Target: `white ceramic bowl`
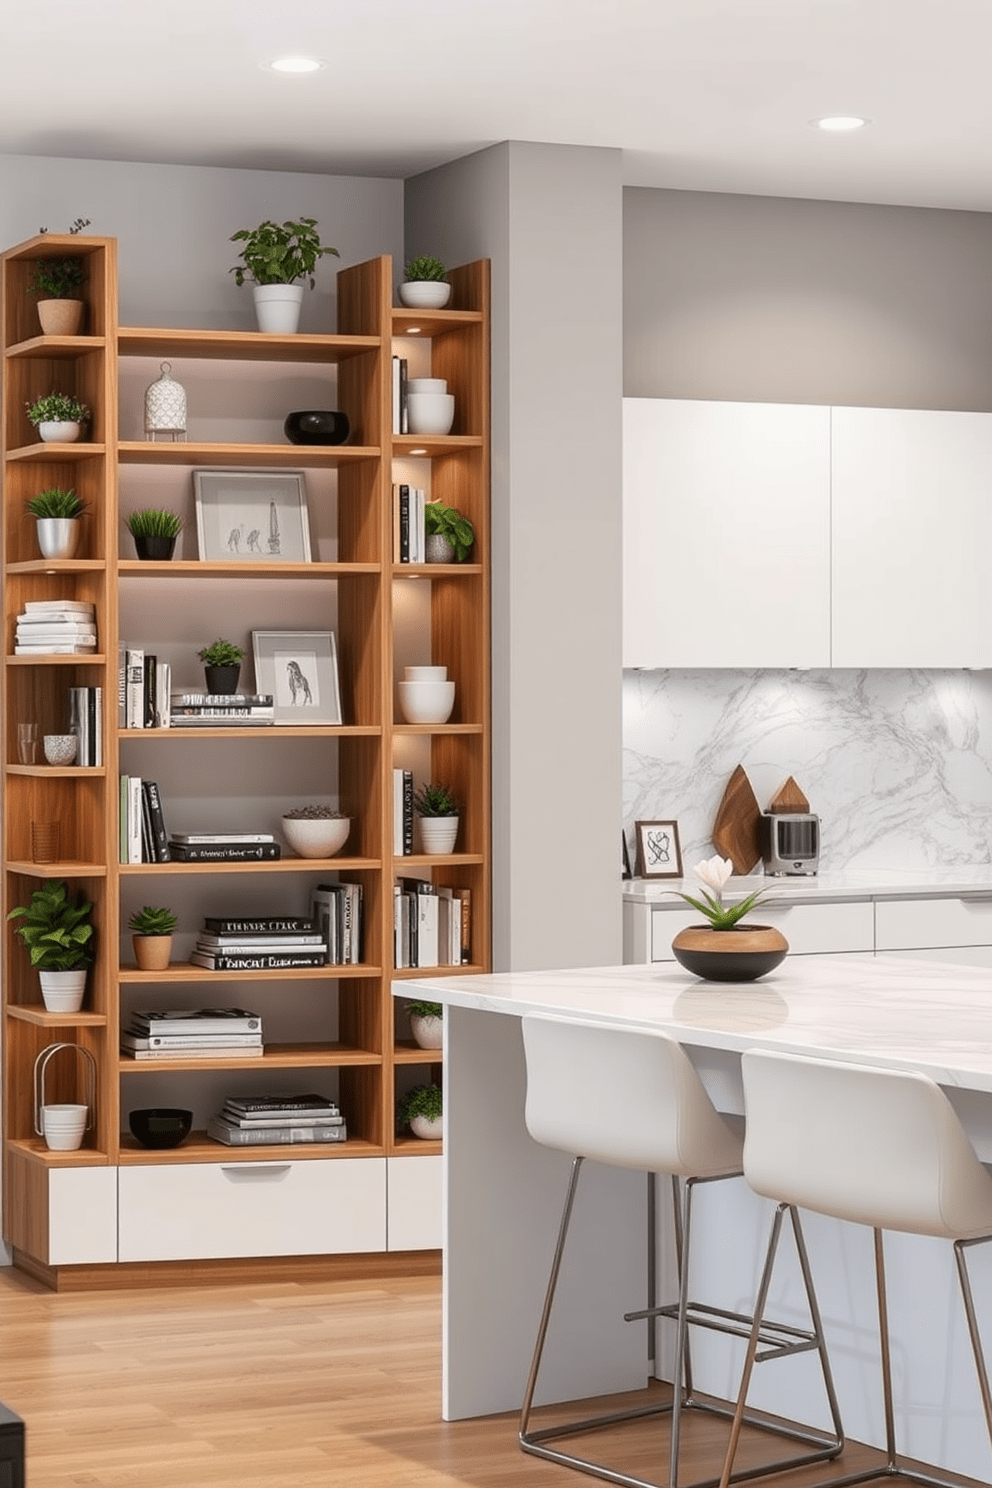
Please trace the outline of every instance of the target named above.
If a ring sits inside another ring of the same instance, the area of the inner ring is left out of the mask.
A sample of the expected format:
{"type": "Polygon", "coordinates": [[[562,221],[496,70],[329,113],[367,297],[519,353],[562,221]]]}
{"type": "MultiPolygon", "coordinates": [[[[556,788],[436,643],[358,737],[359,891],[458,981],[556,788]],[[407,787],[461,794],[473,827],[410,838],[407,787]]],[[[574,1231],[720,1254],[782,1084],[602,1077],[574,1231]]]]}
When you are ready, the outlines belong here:
{"type": "Polygon", "coordinates": [[[447,304],[451,293],[451,285],[444,281],[405,281],[398,286],[399,297],[402,305],[413,308],[442,308],[447,304]]]}
{"type": "Polygon", "coordinates": [[[407,723],[442,723],[447,721],[453,710],[455,694],[455,681],[405,681],[398,684],[400,707],[407,723]]]}
{"type": "Polygon", "coordinates": [[[283,816],[281,824],[283,832],[290,847],[300,856],[306,858],[324,858],[334,856],[344,845],[350,832],[351,818],[290,818],[283,816]]]}
{"type": "Polygon", "coordinates": [[[454,396],[450,394],[430,393],[410,393],[407,400],[409,433],[421,436],[449,434],[454,421],[454,396]]]}
{"type": "Polygon", "coordinates": [[[419,681],[442,682],[447,681],[447,666],[437,666],[425,665],[423,666],[406,666],[404,672],[406,681],[419,681]]]}
{"type": "Polygon", "coordinates": [[[43,737],[43,747],[46,760],[50,765],[63,766],[72,765],[76,758],[78,745],[77,735],[73,734],[47,735],[43,737]]]}
{"type": "Polygon", "coordinates": [[[407,381],[407,392],[417,394],[446,394],[448,390],[446,380],[437,378],[412,378],[407,381]]]}

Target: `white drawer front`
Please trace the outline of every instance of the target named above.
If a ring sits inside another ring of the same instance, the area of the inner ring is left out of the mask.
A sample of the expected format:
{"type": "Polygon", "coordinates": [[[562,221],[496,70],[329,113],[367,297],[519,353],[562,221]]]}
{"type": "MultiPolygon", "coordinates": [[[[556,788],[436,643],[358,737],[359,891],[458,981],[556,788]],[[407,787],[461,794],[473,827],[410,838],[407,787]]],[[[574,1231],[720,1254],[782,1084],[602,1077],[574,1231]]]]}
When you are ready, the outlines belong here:
{"type": "Polygon", "coordinates": [[[876,904],[876,946],[880,950],[917,949],[992,945],[992,899],[973,899],[948,898],[944,899],[900,901],[881,901],[876,904]]]}
{"type": "Polygon", "coordinates": [[[119,1169],[120,1261],[161,1260],[382,1251],[386,1245],[385,1158],[358,1159],[125,1166],[119,1169]]]}
{"type": "Polygon", "coordinates": [[[387,1216],[388,1250],[399,1251],[441,1248],[443,1237],[443,1198],[442,1193],[443,1159],[439,1154],[425,1157],[392,1158],[387,1161],[387,1216]]]}
{"type": "MultiPolygon", "coordinates": [[[[748,918],[751,922],[775,926],[785,934],[793,954],[811,954],[841,952],[872,952],[874,944],[873,906],[869,901],[860,902],[782,905],[772,907],[759,904],[748,918]]],[[[672,961],[671,941],[682,927],[702,923],[700,914],[687,910],[654,910],[652,917],[652,961],[672,961]]]]}
{"type": "Polygon", "coordinates": [[[951,947],[916,949],[903,949],[879,952],[880,956],[891,956],[909,960],[978,967],[992,967],[992,946],[972,946],[970,947],[951,947]]]}
{"type": "Polygon", "coordinates": [[[52,1168],[48,1176],[49,1220],[48,1265],[95,1264],[118,1261],[117,1169],[113,1167],[89,1167],[85,1168],[52,1168]]]}

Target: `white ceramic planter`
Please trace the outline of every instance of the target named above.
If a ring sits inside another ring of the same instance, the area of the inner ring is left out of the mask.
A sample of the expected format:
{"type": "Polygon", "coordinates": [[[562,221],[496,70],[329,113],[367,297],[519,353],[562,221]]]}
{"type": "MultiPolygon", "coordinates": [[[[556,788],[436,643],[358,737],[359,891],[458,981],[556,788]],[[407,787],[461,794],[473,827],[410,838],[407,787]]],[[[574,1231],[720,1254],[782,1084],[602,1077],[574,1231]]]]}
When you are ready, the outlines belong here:
{"type": "Polygon", "coordinates": [[[283,816],[281,824],[283,832],[290,847],[300,856],[306,858],[325,858],[333,856],[344,846],[350,831],[351,818],[292,818],[283,816]]]}
{"type": "Polygon", "coordinates": [[[54,442],[69,443],[79,441],[82,427],[78,422],[70,421],[43,421],[37,425],[39,436],[43,442],[54,442]]]}
{"type": "Polygon", "coordinates": [[[47,1010],[61,1013],[78,1011],[82,1006],[85,990],[87,967],[66,971],[39,971],[43,1001],[47,1010]]]}
{"type": "Polygon", "coordinates": [[[406,307],[422,309],[431,308],[443,308],[450,298],[451,285],[444,281],[407,281],[400,284],[398,290],[400,301],[406,307]]]}
{"type": "Polygon", "coordinates": [[[411,1030],[415,1041],[419,1047],[426,1049],[440,1049],[443,1045],[443,1020],[442,1016],[410,1014],[411,1030]]]}
{"type": "Polygon", "coordinates": [[[405,721],[412,724],[436,724],[446,722],[453,712],[455,697],[455,684],[453,680],[438,681],[414,679],[407,679],[398,683],[399,702],[405,721]]]}
{"type": "Polygon", "coordinates": [[[55,559],[72,557],[77,549],[80,531],[80,524],[78,518],[57,518],[47,517],[37,519],[36,524],[38,545],[42,556],[55,559]]]}
{"type": "Polygon", "coordinates": [[[454,422],[455,402],[453,394],[427,392],[425,393],[409,393],[407,398],[408,424],[410,434],[422,436],[442,436],[449,433],[454,422]]]}
{"type": "Polygon", "coordinates": [[[298,284],[275,284],[271,285],[254,285],[253,291],[256,314],[259,332],[272,334],[294,334],[298,331],[303,295],[303,286],[298,284]]]}
{"type": "Polygon", "coordinates": [[[54,766],[70,766],[76,762],[78,747],[78,738],[75,733],[53,735],[43,735],[43,751],[47,763],[54,766]]]}
{"type": "Polygon", "coordinates": [[[445,855],[453,852],[459,825],[459,817],[422,817],[418,818],[422,850],[429,855],[445,855]]]}
{"type": "Polygon", "coordinates": [[[41,1126],[48,1149],[64,1151],[77,1149],[81,1146],[88,1119],[88,1106],[81,1104],[54,1104],[41,1107],[41,1126]]]}
{"type": "Polygon", "coordinates": [[[411,1118],[410,1125],[412,1133],[419,1138],[427,1140],[441,1140],[443,1127],[441,1117],[432,1120],[420,1115],[411,1118]]]}

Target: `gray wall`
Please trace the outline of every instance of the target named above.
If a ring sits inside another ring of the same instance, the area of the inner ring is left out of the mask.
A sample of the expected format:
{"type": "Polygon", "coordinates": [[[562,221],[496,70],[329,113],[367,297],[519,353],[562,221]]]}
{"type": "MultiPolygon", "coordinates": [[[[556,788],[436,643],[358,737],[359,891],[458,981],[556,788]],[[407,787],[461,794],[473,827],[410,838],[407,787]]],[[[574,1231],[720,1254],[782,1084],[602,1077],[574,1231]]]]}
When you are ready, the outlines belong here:
{"type": "Polygon", "coordinates": [[[992,216],[980,213],[628,188],[624,194],[624,391],[627,396],[754,400],[980,410],[992,409],[992,216]]]}
{"type": "Polygon", "coordinates": [[[336,330],[335,273],[340,266],[387,252],[402,257],[402,182],[309,174],[0,155],[0,242],[4,248],[34,236],[42,226],[53,232],[66,232],[77,215],[92,219],[88,233],[119,238],[120,318],[122,325],[233,329],[256,329],[250,288],[238,289],[229,268],[237,262],[237,246],[229,241],[231,233],[265,219],[316,218],[323,244],[338,248],[341,258],[326,257],[317,269],[317,289],[305,295],[301,330],[323,332],[336,330]]]}
{"type": "Polygon", "coordinates": [[[497,146],[406,182],[406,241],[409,252],[432,252],[456,262],[483,255],[493,259],[493,594],[494,956],[500,970],[613,963],[621,959],[617,856],[620,824],[620,465],[622,200],[619,152],[515,143],[497,146]]]}

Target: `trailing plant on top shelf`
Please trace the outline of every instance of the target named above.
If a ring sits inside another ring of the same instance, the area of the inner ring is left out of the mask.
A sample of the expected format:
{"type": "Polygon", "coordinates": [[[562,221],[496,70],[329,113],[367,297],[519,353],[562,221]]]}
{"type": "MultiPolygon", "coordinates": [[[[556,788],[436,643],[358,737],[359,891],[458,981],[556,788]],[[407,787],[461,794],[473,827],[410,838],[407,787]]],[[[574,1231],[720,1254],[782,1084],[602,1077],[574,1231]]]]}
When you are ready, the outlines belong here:
{"type": "Polygon", "coordinates": [[[94,907],[88,900],[80,903],[78,895],[69,895],[67,884],[60,879],[46,882],[34,891],[28,905],[15,907],[7,915],[8,920],[23,917],[24,923],[15,927],[15,931],[29,951],[31,965],[39,970],[50,971],[76,970],[91,965],[93,960],[91,942],[94,931],[87,918],[94,907]]]}
{"type": "Polygon", "coordinates": [[[441,501],[426,503],[424,507],[425,529],[425,536],[437,535],[442,537],[454,548],[456,561],[465,562],[475,540],[475,534],[473,524],[455,509],[447,506],[441,501]]]}
{"type": "Polygon", "coordinates": [[[405,266],[404,271],[406,280],[413,282],[434,282],[446,280],[447,270],[442,261],[435,257],[421,255],[410,260],[405,266]]]}
{"type": "Polygon", "coordinates": [[[336,248],[322,246],[316,229],[317,219],[303,217],[297,221],[288,221],[281,224],[266,220],[253,229],[243,229],[231,235],[231,241],[244,243],[240,256],[244,262],[231,268],[240,287],[247,278],[260,285],[289,284],[305,279],[313,289],[315,285],[314,269],[322,255],[340,256],[336,248]]]}
{"type": "Polygon", "coordinates": [[[85,514],[88,509],[85,503],[78,497],[73,489],[64,489],[55,487],[44,490],[28,500],[26,504],[27,513],[38,519],[53,519],[72,520],[85,514]]]}
{"type": "Polygon", "coordinates": [[[129,531],[134,537],[151,537],[176,538],[183,527],[183,519],[175,513],[167,510],[148,509],[132,513],[127,520],[129,531]]]}
{"type": "Polygon", "coordinates": [[[43,423],[56,422],[68,422],[84,425],[91,419],[91,411],[87,405],[73,396],[54,391],[39,398],[33,403],[26,403],[27,415],[30,423],[36,427],[43,423]]]}

